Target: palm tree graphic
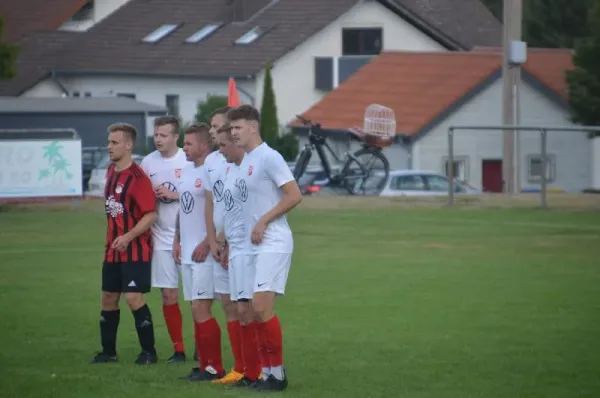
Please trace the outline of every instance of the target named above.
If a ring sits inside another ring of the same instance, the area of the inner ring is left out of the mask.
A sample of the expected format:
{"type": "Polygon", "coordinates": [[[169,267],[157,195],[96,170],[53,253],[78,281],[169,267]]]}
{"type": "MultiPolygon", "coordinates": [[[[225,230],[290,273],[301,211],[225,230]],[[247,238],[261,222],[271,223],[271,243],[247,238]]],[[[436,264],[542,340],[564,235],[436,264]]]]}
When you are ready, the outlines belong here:
{"type": "Polygon", "coordinates": [[[61,152],[63,148],[57,141],[52,141],[51,143],[43,147],[44,151],[43,158],[48,160],[48,167],[39,170],[39,175],[38,180],[41,180],[52,177],[53,183],[58,173],[61,174],[68,180],[72,180],[73,176],[69,171],[70,164],[63,156],[61,152]]]}

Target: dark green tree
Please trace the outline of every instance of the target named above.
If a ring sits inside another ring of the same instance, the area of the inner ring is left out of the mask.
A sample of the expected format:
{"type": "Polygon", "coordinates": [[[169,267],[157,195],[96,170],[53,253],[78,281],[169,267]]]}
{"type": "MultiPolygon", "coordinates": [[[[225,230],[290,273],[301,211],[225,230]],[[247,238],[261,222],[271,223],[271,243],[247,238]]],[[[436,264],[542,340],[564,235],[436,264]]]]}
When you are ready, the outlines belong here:
{"type": "MultiPolygon", "coordinates": [[[[573,120],[578,123],[586,125],[596,126],[600,126],[600,7],[600,0],[594,0],[594,4],[590,11],[588,22],[590,33],[589,37],[581,40],[575,48],[575,52],[573,57],[574,69],[566,73],[569,97],[569,104],[573,114],[573,120]]],[[[590,135],[600,135],[598,133],[590,135]]]]}
{"type": "Polygon", "coordinates": [[[213,113],[216,109],[227,106],[228,102],[227,96],[215,95],[208,95],[205,100],[198,103],[197,108],[197,112],[195,116],[195,121],[210,124],[210,120],[213,113]]]}
{"type": "Polygon", "coordinates": [[[16,74],[16,63],[19,52],[19,48],[18,47],[4,42],[3,38],[4,30],[4,23],[1,17],[0,19],[0,80],[5,80],[12,79],[16,74]]]}
{"type": "Polygon", "coordinates": [[[265,74],[263,92],[262,105],[260,110],[261,118],[260,133],[263,140],[270,146],[275,148],[277,146],[277,142],[279,138],[279,123],[277,117],[277,110],[275,94],[273,88],[273,84],[271,72],[272,65],[268,64],[265,69],[265,74]]]}

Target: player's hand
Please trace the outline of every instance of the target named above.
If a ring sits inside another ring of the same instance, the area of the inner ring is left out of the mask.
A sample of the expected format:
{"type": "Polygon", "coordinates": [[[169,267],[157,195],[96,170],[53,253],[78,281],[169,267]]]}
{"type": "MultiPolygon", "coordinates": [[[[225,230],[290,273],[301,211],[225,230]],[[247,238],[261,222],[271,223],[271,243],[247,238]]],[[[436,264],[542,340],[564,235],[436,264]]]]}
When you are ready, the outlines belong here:
{"type": "Polygon", "coordinates": [[[215,240],[211,240],[210,245],[210,250],[211,254],[216,261],[220,261],[220,244],[215,240]]]}
{"type": "Polygon", "coordinates": [[[206,239],[199,244],[197,245],[192,254],[192,260],[196,262],[204,262],[206,259],[210,251],[210,246],[206,239]]]}
{"type": "Polygon", "coordinates": [[[181,264],[181,247],[179,241],[175,239],[173,243],[172,251],[172,255],[174,260],[176,264],[181,264]]]}
{"type": "Polygon", "coordinates": [[[177,192],[173,192],[169,190],[166,186],[162,185],[159,185],[155,190],[156,197],[159,199],[175,200],[179,197],[178,196],[177,192]]]}
{"type": "Polygon", "coordinates": [[[267,227],[267,225],[262,219],[257,222],[257,223],[252,231],[251,238],[252,243],[256,244],[257,245],[261,243],[263,239],[264,233],[267,227]]]}
{"type": "Polygon", "coordinates": [[[219,261],[221,265],[224,269],[228,269],[229,251],[229,247],[230,246],[225,243],[223,247],[221,248],[220,253],[220,257],[219,261]]]}
{"type": "Polygon", "coordinates": [[[114,249],[120,252],[126,250],[128,246],[131,241],[131,239],[128,234],[123,234],[125,235],[118,236],[113,242],[111,246],[114,249]]]}

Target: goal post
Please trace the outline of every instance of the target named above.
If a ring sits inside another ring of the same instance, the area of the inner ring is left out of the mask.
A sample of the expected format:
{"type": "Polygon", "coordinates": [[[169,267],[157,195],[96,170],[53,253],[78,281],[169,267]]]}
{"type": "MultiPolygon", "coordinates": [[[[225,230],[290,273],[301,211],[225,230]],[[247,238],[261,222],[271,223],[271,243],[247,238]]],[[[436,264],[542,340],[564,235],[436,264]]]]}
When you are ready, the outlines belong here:
{"type": "Polygon", "coordinates": [[[540,151],[542,163],[542,169],[540,185],[540,204],[542,208],[547,208],[547,175],[546,171],[548,166],[547,145],[547,133],[552,131],[561,132],[600,132],[600,126],[557,127],[545,126],[536,126],[492,125],[453,125],[448,128],[448,174],[449,179],[448,194],[448,206],[454,205],[455,186],[454,153],[454,137],[456,132],[460,130],[484,130],[488,131],[493,130],[502,131],[506,130],[513,131],[530,131],[539,132],[541,137],[540,151]]]}

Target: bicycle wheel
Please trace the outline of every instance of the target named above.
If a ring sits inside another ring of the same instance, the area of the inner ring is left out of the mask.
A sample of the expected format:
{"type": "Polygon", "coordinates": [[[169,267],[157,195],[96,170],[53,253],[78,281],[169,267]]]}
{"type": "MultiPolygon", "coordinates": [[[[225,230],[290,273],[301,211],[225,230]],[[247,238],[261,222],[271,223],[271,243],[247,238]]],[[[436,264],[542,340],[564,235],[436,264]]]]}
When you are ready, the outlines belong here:
{"type": "Polygon", "coordinates": [[[303,148],[298,157],[293,171],[293,175],[296,181],[300,179],[306,170],[310,160],[312,153],[311,148],[307,146],[303,148]]]}
{"type": "Polygon", "coordinates": [[[346,188],[351,195],[371,195],[375,196],[379,195],[384,188],[389,176],[389,163],[386,157],[380,150],[373,148],[364,148],[352,154],[344,166],[342,173],[346,188]]]}

